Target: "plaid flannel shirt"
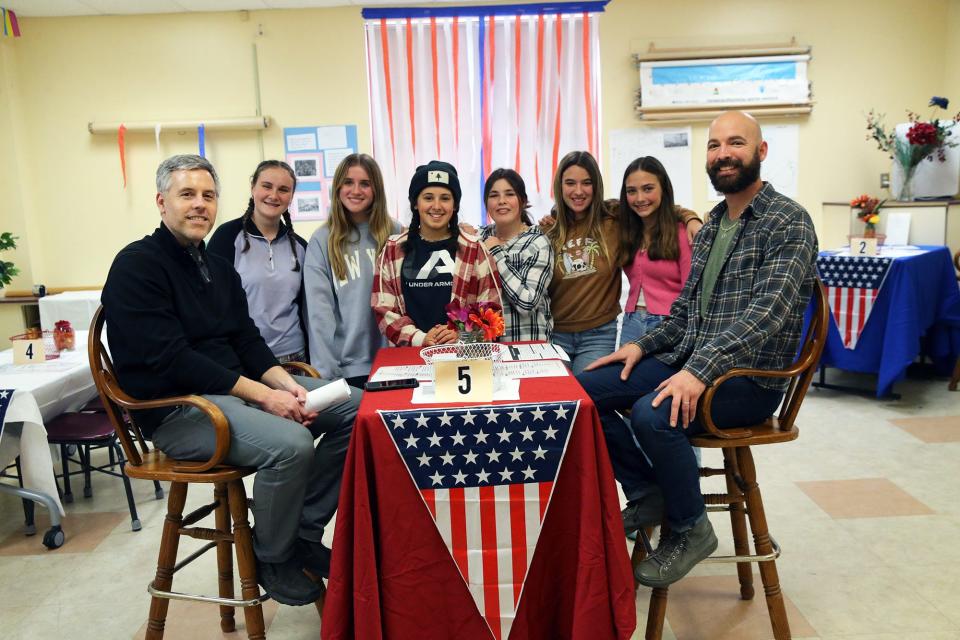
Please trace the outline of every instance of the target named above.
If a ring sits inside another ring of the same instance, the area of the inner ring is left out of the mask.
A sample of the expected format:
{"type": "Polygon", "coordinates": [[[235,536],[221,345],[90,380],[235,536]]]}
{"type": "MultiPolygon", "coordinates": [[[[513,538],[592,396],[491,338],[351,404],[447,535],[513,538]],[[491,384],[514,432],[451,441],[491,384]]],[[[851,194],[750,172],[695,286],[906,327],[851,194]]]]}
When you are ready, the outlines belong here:
{"type": "MultiPolygon", "coordinates": [[[[814,227],[807,211],[796,202],[780,194],[767,182],[762,187],[741,215],[736,233],[730,244],[704,319],[699,314],[702,289],[699,285],[721,217],[727,215],[727,205],[723,201],[711,211],[707,223],[695,239],[690,274],[684,287],[662,324],[636,341],[645,354],[653,354],[667,365],[683,364],[683,368],[708,385],[725,372],[737,366],[769,370],[787,368],[795,358],[801,334],[803,314],[815,286],[815,264],[818,248],[814,227]]],[[[755,377],[754,382],[765,388],[785,390],[788,380],[755,377]]]]}
{"type": "MultiPolygon", "coordinates": [[[[393,346],[421,346],[426,336],[425,332],[418,329],[406,312],[402,291],[401,273],[404,256],[403,245],[407,238],[407,231],[389,238],[379,256],[374,275],[371,302],[380,330],[393,346]]],[[[493,303],[502,307],[499,278],[495,263],[483,245],[474,236],[470,236],[461,231],[458,236],[458,247],[455,262],[451,300],[459,300],[461,305],[476,303],[493,303]]]]}
{"type": "MultiPolygon", "coordinates": [[[[553,274],[553,248],[548,238],[534,225],[509,240],[489,250],[496,262],[503,287],[502,294],[504,310],[505,332],[503,339],[507,341],[549,341],[552,333],[553,319],[550,310],[550,301],[547,289],[553,274]]],[[[495,224],[481,227],[481,240],[485,240],[495,234],[495,224]]]]}

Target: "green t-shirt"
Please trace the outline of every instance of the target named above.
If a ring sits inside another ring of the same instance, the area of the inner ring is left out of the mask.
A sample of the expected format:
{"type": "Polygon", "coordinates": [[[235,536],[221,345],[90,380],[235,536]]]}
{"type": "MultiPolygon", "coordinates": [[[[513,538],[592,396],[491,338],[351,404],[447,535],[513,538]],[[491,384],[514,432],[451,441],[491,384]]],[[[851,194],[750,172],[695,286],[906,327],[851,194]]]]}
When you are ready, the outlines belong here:
{"type": "Polygon", "coordinates": [[[700,309],[700,318],[706,317],[710,300],[730,244],[739,226],[739,219],[731,223],[725,213],[721,218],[701,279],[702,287],[700,309]]]}

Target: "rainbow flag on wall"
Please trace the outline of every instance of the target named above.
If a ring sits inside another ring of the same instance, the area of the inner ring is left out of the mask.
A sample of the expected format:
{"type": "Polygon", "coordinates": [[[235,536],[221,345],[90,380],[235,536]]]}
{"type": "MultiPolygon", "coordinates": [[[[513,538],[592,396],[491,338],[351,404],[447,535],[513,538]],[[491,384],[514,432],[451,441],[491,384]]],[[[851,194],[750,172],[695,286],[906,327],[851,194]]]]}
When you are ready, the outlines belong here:
{"type": "Polygon", "coordinates": [[[0,8],[0,12],[2,12],[2,28],[4,36],[20,37],[21,34],[16,14],[11,10],[0,8]]]}

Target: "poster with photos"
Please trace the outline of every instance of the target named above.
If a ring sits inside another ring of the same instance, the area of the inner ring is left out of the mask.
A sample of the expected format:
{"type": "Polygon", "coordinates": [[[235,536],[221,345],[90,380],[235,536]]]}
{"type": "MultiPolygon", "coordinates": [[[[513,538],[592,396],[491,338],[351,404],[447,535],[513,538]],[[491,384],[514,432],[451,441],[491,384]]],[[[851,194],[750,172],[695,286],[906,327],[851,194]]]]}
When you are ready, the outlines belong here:
{"type": "Polygon", "coordinates": [[[322,126],[284,128],[284,142],[286,161],[293,169],[297,179],[297,187],[289,209],[293,221],[322,221],[327,219],[330,203],[330,194],[336,167],[343,158],[357,151],[357,125],[326,125],[322,126]]]}

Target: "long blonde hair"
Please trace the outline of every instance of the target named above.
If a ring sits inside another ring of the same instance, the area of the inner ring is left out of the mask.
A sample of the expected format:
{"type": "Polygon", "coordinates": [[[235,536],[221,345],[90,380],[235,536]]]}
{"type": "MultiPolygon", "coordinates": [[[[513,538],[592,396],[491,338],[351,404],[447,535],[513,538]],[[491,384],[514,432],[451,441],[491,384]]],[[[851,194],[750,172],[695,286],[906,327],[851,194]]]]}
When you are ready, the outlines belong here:
{"type": "Polygon", "coordinates": [[[369,227],[371,235],[376,243],[378,255],[392,232],[392,222],[387,210],[382,175],[378,165],[371,156],[362,153],[349,155],[342,160],[335,171],[332,187],[330,213],[327,223],[330,229],[328,240],[328,251],[333,272],[337,279],[344,280],[347,276],[346,262],[343,256],[347,244],[359,241],[359,231],[341,202],[339,192],[346,181],[348,170],[356,165],[365,169],[373,191],[373,201],[370,208],[369,227]]]}
{"type": "Polygon", "coordinates": [[[567,241],[570,227],[575,222],[575,215],[568,208],[563,198],[562,182],[564,172],[572,166],[579,166],[589,174],[593,188],[592,200],[587,212],[588,236],[595,238],[599,245],[603,256],[609,262],[610,258],[609,250],[604,241],[602,225],[604,219],[610,216],[604,201],[602,177],[596,160],[588,151],[572,151],[562,158],[555,173],[553,185],[553,192],[556,214],[556,222],[546,233],[551,242],[557,261],[562,261],[562,250],[567,241]]]}

